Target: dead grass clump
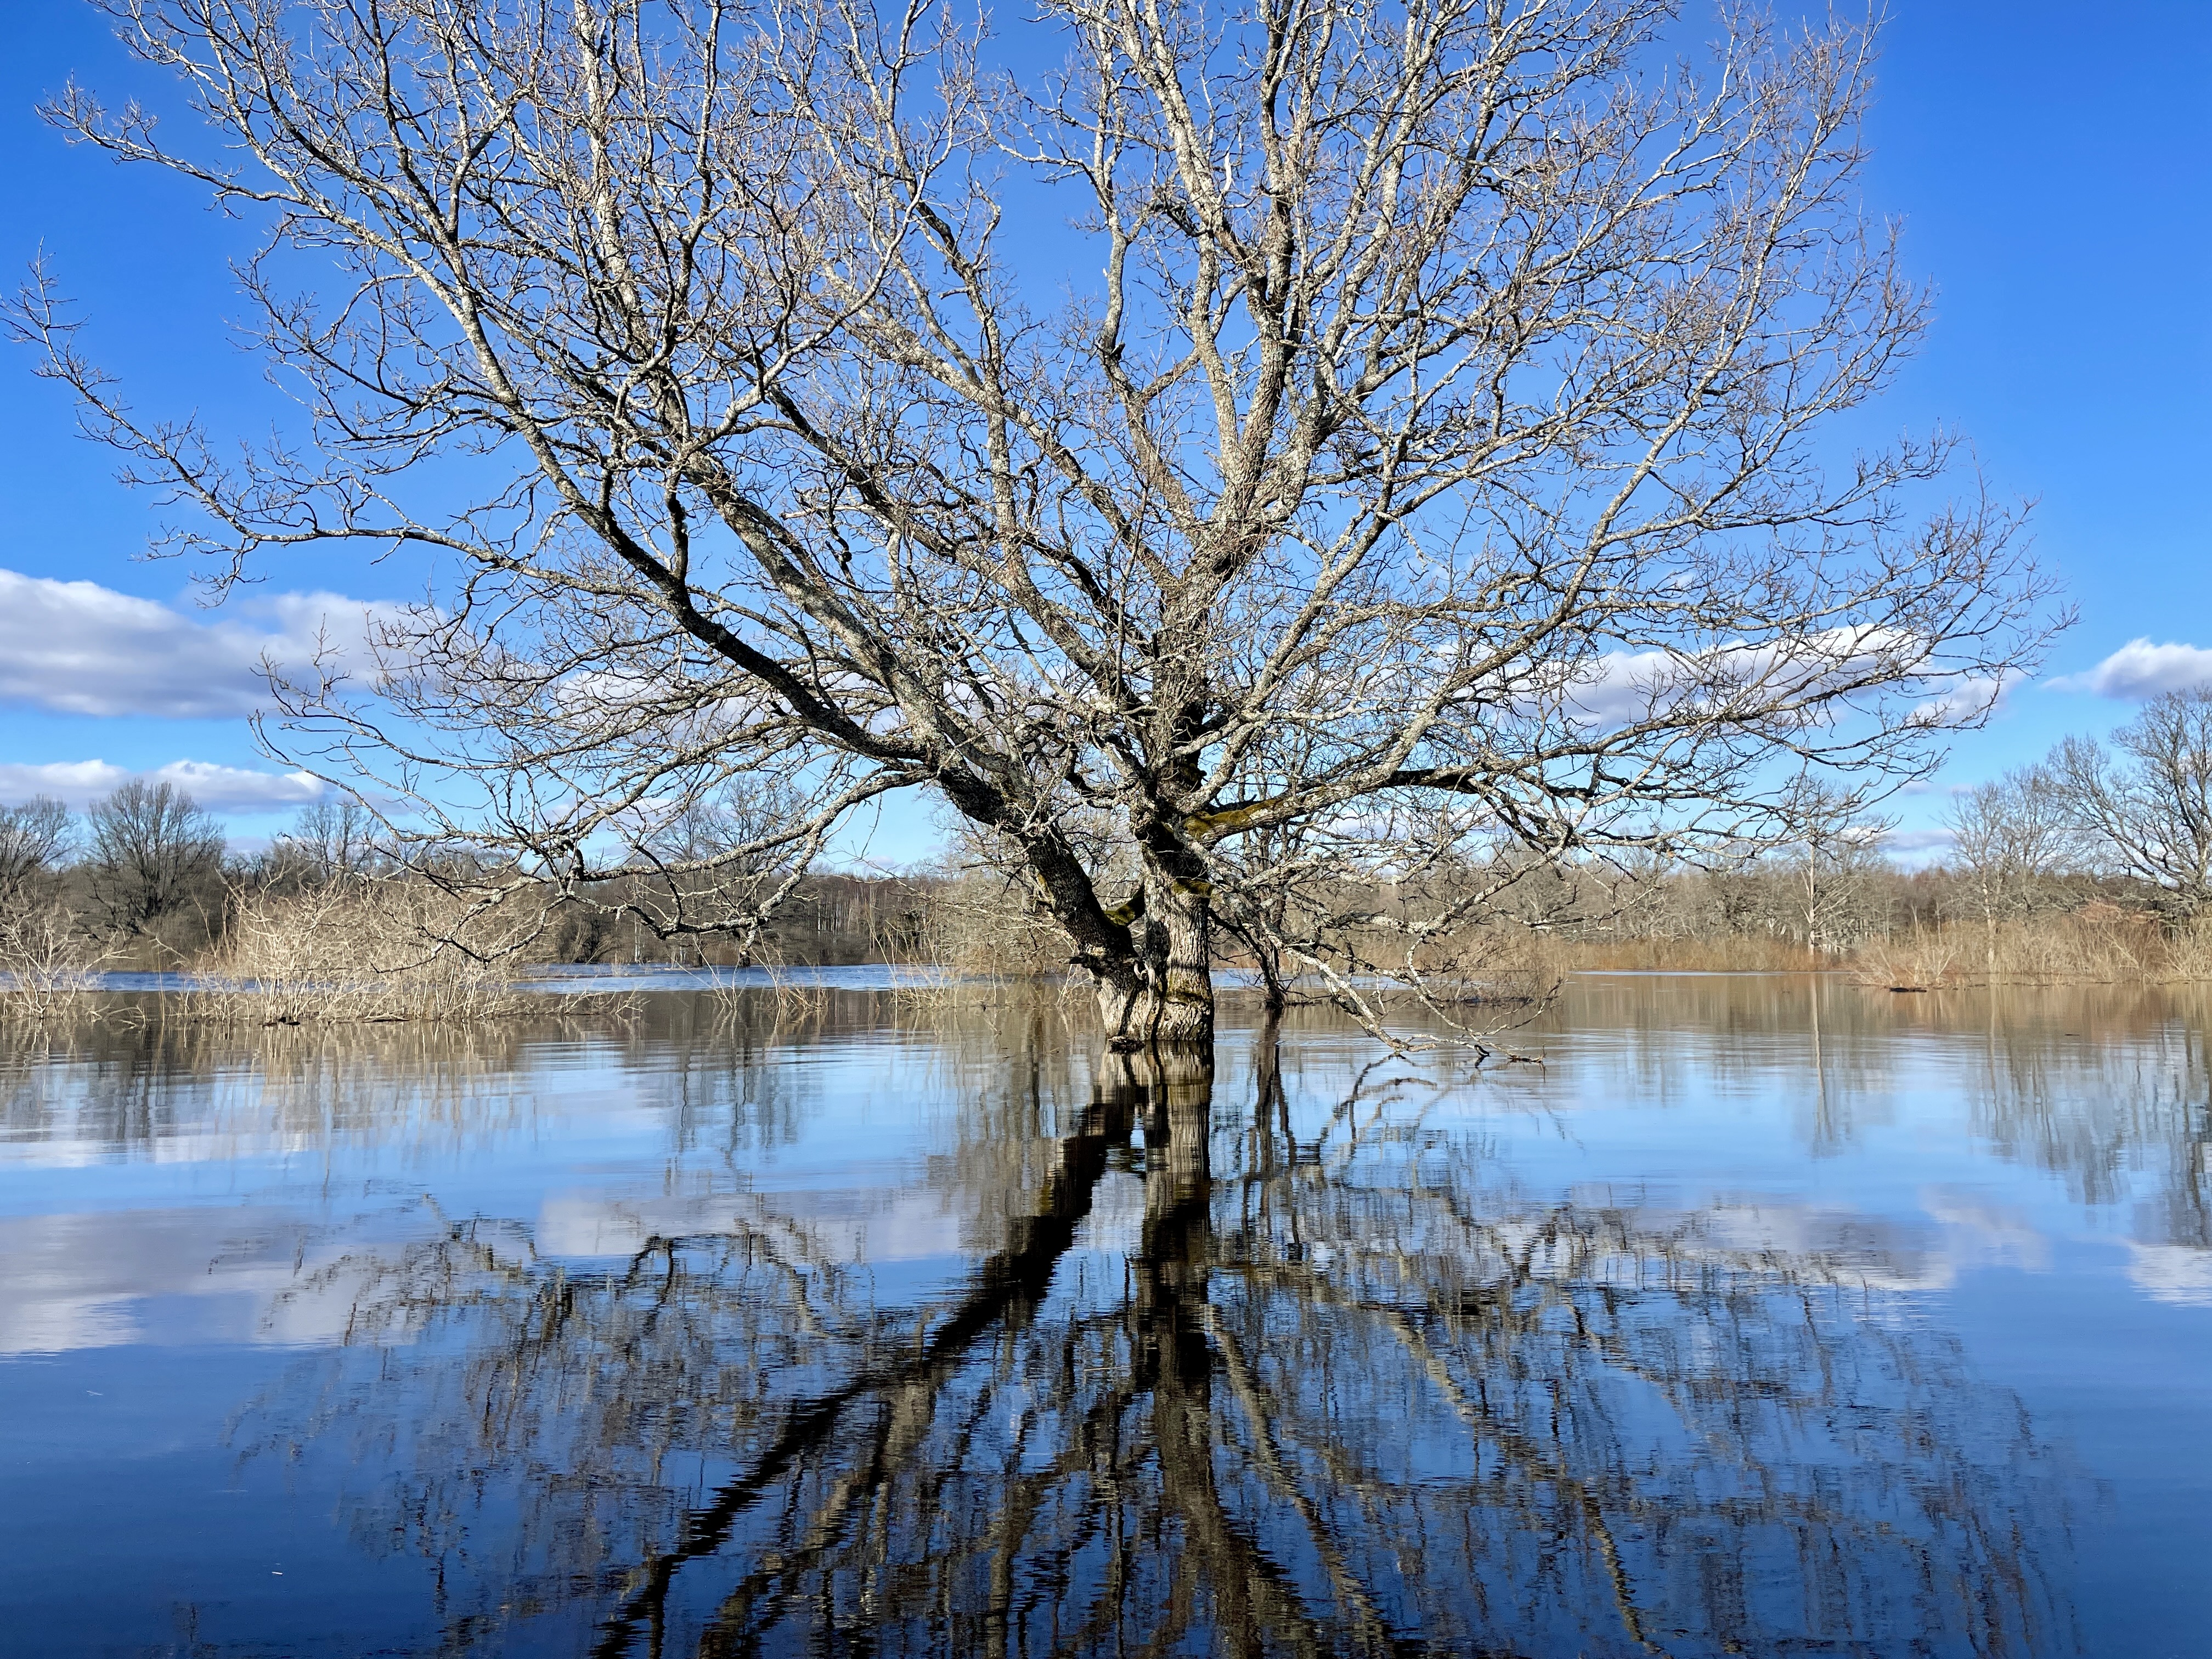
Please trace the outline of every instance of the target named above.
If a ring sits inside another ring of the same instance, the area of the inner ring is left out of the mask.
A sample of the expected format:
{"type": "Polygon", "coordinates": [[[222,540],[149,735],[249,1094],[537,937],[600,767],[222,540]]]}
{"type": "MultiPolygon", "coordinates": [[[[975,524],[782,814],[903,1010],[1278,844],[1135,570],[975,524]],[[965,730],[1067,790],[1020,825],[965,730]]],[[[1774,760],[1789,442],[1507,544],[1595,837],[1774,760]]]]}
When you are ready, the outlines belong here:
{"type": "Polygon", "coordinates": [[[777,960],[763,959],[746,965],[765,977],[766,984],[739,977],[744,969],[709,969],[704,995],[724,1023],[742,1023],[750,1018],[754,1010],[766,1006],[778,1024],[817,1024],[830,1006],[830,991],[819,981],[777,960]]]}
{"type": "Polygon", "coordinates": [[[1948,931],[1960,946],[1962,969],[1974,978],[1990,981],[2032,982],[2076,981],[2112,982],[2168,977],[2171,955],[2154,918],[2099,902],[2070,911],[2000,924],[1993,929],[1962,924],[1948,931]]]}
{"type": "Polygon", "coordinates": [[[1595,938],[1557,941],[1554,957],[1563,969],[1596,971],[1740,972],[1805,972],[1834,968],[1836,957],[1794,939],[1765,933],[1741,933],[1713,938],[1595,938]]]}
{"type": "Polygon", "coordinates": [[[901,1005],[935,1009],[948,1004],[994,1000],[997,987],[1013,981],[1065,980],[1073,943],[1015,878],[989,867],[978,867],[934,890],[927,902],[877,931],[876,955],[886,964],[911,973],[890,994],[901,1005]]]}
{"type": "Polygon", "coordinates": [[[200,967],[223,986],[186,994],[185,1012],[191,1017],[255,1021],[265,1025],[372,1022],[463,1022],[544,1011],[544,1000],[517,988],[507,969],[467,951],[470,921],[459,902],[423,882],[381,882],[331,886],[283,895],[252,894],[235,901],[223,943],[200,967]]]}
{"type": "Polygon", "coordinates": [[[1852,973],[1857,982],[1899,992],[1931,991],[1962,980],[1962,945],[1956,930],[1929,929],[1869,943],[1856,955],[1852,973]]]}
{"type": "Polygon", "coordinates": [[[2212,922],[2201,921],[2188,925],[2164,940],[2166,978],[2191,982],[2212,981],[2212,922]]]}
{"type": "Polygon", "coordinates": [[[0,914],[0,1015],[46,1024],[87,1018],[98,1012],[97,974],[104,964],[103,952],[76,927],[73,917],[58,908],[43,907],[0,914]]]}
{"type": "Polygon", "coordinates": [[[2097,902],[2065,912],[1987,926],[1962,922],[1868,943],[1851,959],[1852,975],[1862,983],[1906,989],[1927,989],[1950,983],[2100,983],[2166,982],[2212,980],[2212,927],[2167,931],[2151,914],[2097,902]]]}

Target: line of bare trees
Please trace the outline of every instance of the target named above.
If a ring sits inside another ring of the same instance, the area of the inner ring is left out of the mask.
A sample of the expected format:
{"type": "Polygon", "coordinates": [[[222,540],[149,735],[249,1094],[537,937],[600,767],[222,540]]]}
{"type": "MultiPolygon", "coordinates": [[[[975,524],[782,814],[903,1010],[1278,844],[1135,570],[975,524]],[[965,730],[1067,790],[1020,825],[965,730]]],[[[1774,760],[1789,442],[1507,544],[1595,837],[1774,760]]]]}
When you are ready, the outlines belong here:
{"type": "MultiPolygon", "coordinates": [[[[286,830],[257,850],[233,849],[218,819],[173,782],[131,780],[77,814],[50,796],[0,806],[0,935],[37,937],[43,949],[72,944],[71,957],[123,967],[173,968],[202,960],[223,945],[241,908],[376,882],[422,883],[425,876],[396,858],[369,811],[345,798],[307,805],[286,830]]],[[[871,961],[888,953],[908,957],[933,954],[929,890],[944,883],[930,876],[871,878],[824,871],[797,872],[773,929],[754,939],[749,952],[736,939],[664,938],[636,913],[653,903],[656,872],[644,864],[556,908],[550,924],[537,930],[529,958],[577,963],[732,963],[758,954],[804,963],[871,961]]]]}
{"type": "Polygon", "coordinates": [[[63,912],[76,931],[110,945],[136,946],[131,954],[179,957],[207,945],[220,930],[228,868],[226,838],[216,819],[173,784],[131,781],[93,804],[80,819],[58,800],[42,795],[0,810],[0,903],[16,927],[40,913],[63,912]]]}
{"type": "MultiPolygon", "coordinates": [[[[1833,958],[1903,936],[1942,935],[1990,968],[2021,931],[2082,921],[2153,939],[2191,937],[2212,900],[2212,687],[2160,696],[2107,740],[2069,737],[2043,761],[1954,795],[1942,815],[1951,843],[1939,863],[1905,870],[1883,849],[1890,825],[1839,793],[1803,789],[1791,805],[1798,829],[1790,843],[1697,867],[1646,861],[1555,861],[1536,869],[1472,866],[1457,878],[1497,895],[1446,946],[1475,965],[1498,965],[1503,939],[1538,936],[1584,947],[1641,949],[1644,960],[1758,968],[1833,958]]],[[[0,808],[0,928],[54,921],[123,963],[174,966],[216,947],[239,902],[372,878],[416,880],[375,837],[374,817],[353,801],[317,803],[261,851],[232,854],[216,820],[172,783],[131,781],[77,816],[47,797],[0,808]]],[[[1079,950],[1025,881],[983,839],[969,837],[936,869],[882,877],[817,869],[790,872],[791,894],[748,951],[709,934],[665,936],[649,925],[666,872],[648,861],[610,874],[586,895],[544,894],[555,910],[529,955],[572,963],[857,962],[891,959],[1000,973],[1063,969],[1079,950]]],[[[1216,965],[1252,970],[1285,998],[1296,994],[1296,971],[1254,946],[1267,936],[1224,930],[1215,942],[1216,965]]],[[[1378,881],[1333,895],[1343,907],[1382,915],[1449,902],[1378,881]]]]}
{"type": "Polygon", "coordinates": [[[1770,939],[1830,956],[1902,934],[1948,931],[1993,967],[2008,936],[2081,918],[2166,940],[2191,936],[2212,902],[2212,687],[2160,695],[2106,740],[2069,736],[2042,761],[1954,794],[1942,815],[1949,843],[1939,862],[1917,872],[1902,869],[1883,851],[1889,823],[1816,795],[1804,799],[1802,828],[1794,843],[1729,870],[1670,873],[1648,866],[1595,884],[1589,871],[1561,874],[1531,896],[1521,919],[1542,927],[1548,902],[1565,935],[1589,939],[1718,941],[1770,939]]]}

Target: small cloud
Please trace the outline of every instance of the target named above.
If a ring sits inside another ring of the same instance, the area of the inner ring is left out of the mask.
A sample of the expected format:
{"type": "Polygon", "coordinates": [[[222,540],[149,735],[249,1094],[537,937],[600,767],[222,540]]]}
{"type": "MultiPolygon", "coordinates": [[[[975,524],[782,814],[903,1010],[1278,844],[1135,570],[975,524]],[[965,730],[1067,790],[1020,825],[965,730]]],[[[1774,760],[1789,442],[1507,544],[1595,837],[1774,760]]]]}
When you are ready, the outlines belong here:
{"type": "Polygon", "coordinates": [[[183,759],[159,768],[133,771],[98,759],[42,764],[0,763],[0,804],[15,804],[39,793],[53,797],[78,810],[132,779],[155,784],[167,781],[189,794],[201,805],[219,812],[247,813],[283,811],[318,801],[325,791],[320,781],[305,773],[276,774],[183,759]]]}
{"type": "Polygon", "coordinates": [[[1910,718],[1917,724],[1942,727],[1974,726],[2002,712],[2013,686],[2018,683],[2014,677],[1976,677],[1964,678],[1936,696],[1927,700],[1912,709],[1910,718]]]}
{"type": "Polygon", "coordinates": [[[1953,831],[1941,828],[1889,833],[1882,837],[1881,844],[1887,851],[1907,853],[1947,849],[1954,844],[1955,836],[1953,831]]]}
{"type": "Polygon", "coordinates": [[[248,600],[231,617],[205,622],[157,601],[126,595],[88,581],[60,581],[0,569],[0,700],[70,714],[203,718],[240,717],[267,704],[267,689],[260,667],[263,659],[303,668],[324,646],[347,655],[361,652],[371,621],[398,608],[322,592],[275,595],[248,600]]]}
{"type": "Polygon", "coordinates": [[[2136,638],[2082,673],[2060,677],[2047,683],[2051,690],[2081,691],[2114,699],[2141,701],[2166,692],[2212,684],[2212,650],[2180,643],[2155,644],[2148,638],[2136,638]]]}

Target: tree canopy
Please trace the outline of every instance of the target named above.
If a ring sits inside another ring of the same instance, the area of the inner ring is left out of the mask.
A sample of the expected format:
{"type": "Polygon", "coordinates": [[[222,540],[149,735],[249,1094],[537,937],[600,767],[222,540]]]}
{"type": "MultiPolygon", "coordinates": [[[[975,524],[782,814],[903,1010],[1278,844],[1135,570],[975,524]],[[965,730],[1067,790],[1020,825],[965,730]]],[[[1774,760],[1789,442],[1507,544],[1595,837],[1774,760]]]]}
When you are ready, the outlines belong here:
{"type": "Polygon", "coordinates": [[[331,779],[411,805],[411,835],[582,902],[616,870],[658,875],[663,930],[751,926],[853,811],[892,790],[932,790],[1022,869],[1092,977],[1116,1042],[1206,1040],[1217,927],[1347,988],[1397,939],[1405,972],[1532,860],[1633,852],[1673,858],[1776,839],[1808,770],[1839,775],[1853,806],[1916,775],[2040,647],[2046,592],[2002,507],[1926,495],[1954,458],[1945,436],[1852,453],[1823,429],[1881,391],[1927,323],[1927,301],[1856,196],[1873,41],[1840,23],[1790,35],[1731,9],[1694,52],[1674,0],[1054,0],[1017,19],[846,0],[101,0],[134,52],[184,77],[216,142],[177,141],[72,88],[51,113],[87,142],[182,173],[269,226],[268,252],[243,270],[262,346],[306,411],[297,444],[232,452],[196,424],[141,418],[81,349],[73,319],[43,273],[16,313],[100,434],[181,507],[177,538],[228,571],[339,543],[416,544],[445,561],[433,598],[383,628],[379,664],[295,678],[271,744],[331,779]],[[335,294],[289,283],[301,251],[345,273],[335,294]],[[690,833],[708,801],[727,833],[690,833]],[[1377,882],[1425,904],[1376,904],[1377,882]]]}

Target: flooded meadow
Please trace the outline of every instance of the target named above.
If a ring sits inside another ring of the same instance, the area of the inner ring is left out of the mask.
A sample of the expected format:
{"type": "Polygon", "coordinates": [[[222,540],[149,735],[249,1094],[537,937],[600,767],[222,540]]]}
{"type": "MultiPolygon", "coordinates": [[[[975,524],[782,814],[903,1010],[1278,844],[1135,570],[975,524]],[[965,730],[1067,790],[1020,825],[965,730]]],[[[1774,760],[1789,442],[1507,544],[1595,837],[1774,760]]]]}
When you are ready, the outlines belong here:
{"type": "Polygon", "coordinates": [[[4,1038],[0,1106],[0,1647],[43,1655],[1259,1654],[2147,1656],[2203,1652],[2212,1583],[2212,1004],[2203,993],[2116,987],[1894,995],[1820,976],[1586,975],[1488,1064],[1450,1051],[1401,1056],[1324,1013],[1267,1024],[1231,997],[1212,1066],[1109,1057],[1072,1002],[826,988],[806,1000],[653,989],[622,1016],[335,1030],[143,1025],[4,1038]]]}

